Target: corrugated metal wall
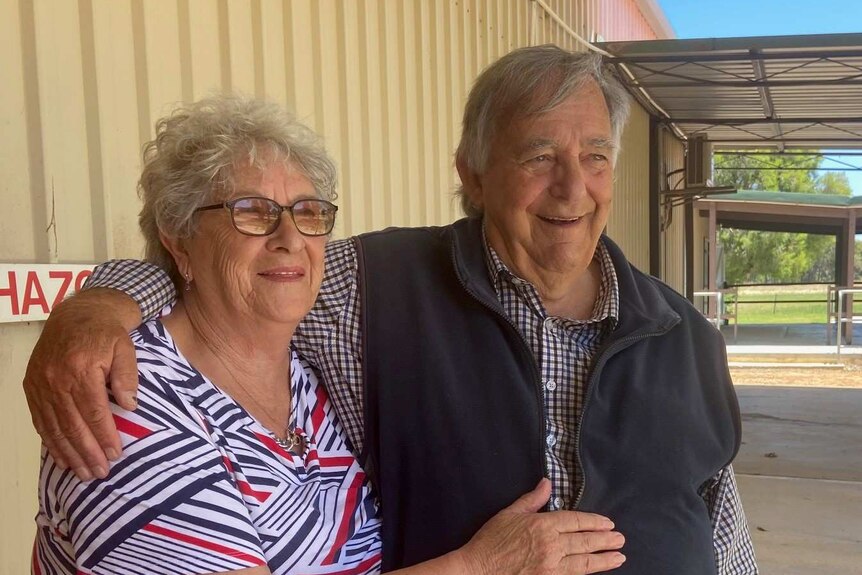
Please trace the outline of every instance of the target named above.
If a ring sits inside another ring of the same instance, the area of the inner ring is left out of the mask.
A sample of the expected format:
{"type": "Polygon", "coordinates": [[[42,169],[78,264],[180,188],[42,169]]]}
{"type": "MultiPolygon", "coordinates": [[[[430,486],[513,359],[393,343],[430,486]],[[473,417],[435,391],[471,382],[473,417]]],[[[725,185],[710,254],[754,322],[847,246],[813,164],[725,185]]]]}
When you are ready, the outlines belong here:
{"type": "MultiPolygon", "coordinates": [[[[670,226],[665,230],[661,237],[661,276],[665,282],[678,291],[684,294],[685,288],[685,264],[684,208],[680,206],[673,210],[670,226]]],[[[660,156],[662,165],[660,169],[661,174],[666,174],[684,167],[684,146],[668,129],[661,130],[661,151],[660,156]]],[[[667,178],[661,176],[662,189],[667,189],[671,187],[684,187],[683,174],[679,173],[667,178]]],[[[695,290],[700,289],[700,285],[696,284],[695,290]]],[[[695,217],[695,226],[699,218],[695,217]]],[[[694,280],[698,279],[697,272],[694,280]]]]}
{"type": "MultiPolygon", "coordinates": [[[[230,88],[283,103],[324,136],[341,170],[341,217],[338,236],[394,225],[444,224],[460,216],[452,194],[457,181],[452,162],[463,103],[473,79],[487,64],[516,47],[548,41],[579,50],[573,39],[535,1],[519,0],[0,0],[0,127],[0,192],[6,217],[0,219],[0,262],[90,262],[141,255],[135,190],[141,144],[151,137],[153,122],[178,103],[230,88]]],[[[0,458],[7,466],[0,479],[0,574],[24,573],[31,539],[38,447],[19,384],[41,324],[0,324],[0,411],[0,458]]],[[[647,269],[647,117],[636,109],[625,140],[610,231],[639,266],[647,269]]],[[[572,29],[589,40],[599,34],[606,40],[655,38],[633,0],[548,0],[547,4],[572,29]]]]}
{"type": "Polygon", "coordinates": [[[615,173],[616,179],[612,212],[607,225],[608,235],[623,249],[630,261],[642,270],[649,272],[649,156],[648,152],[649,138],[649,115],[637,105],[633,105],[631,115],[622,140],[622,149],[615,173]]]}

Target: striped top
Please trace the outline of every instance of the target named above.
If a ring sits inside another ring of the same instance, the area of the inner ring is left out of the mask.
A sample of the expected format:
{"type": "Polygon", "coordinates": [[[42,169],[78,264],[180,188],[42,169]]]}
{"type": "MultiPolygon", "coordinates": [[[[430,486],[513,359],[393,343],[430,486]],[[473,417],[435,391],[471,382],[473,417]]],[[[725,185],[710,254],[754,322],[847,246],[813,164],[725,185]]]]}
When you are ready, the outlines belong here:
{"type": "Polygon", "coordinates": [[[379,574],[381,545],[378,509],[367,479],[351,451],[330,400],[307,363],[293,352],[291,371],[292,404],[290,425],[305,439],[306,449],[302,456],[280,449],[272,435],[237,403],[211,383],[184,358],[160,321],[152,320],[133,333],[139,372],[138,409],[127,413],[112,401],[111,408],[124,445],[121,458],[112,463],[107,479],[81,482],[72,472],[61,470],[44,450],[39,485],[38,533],[33,558],[33,574],[200,574],[242,569],[267,564],[273,574],[379,574]]]}

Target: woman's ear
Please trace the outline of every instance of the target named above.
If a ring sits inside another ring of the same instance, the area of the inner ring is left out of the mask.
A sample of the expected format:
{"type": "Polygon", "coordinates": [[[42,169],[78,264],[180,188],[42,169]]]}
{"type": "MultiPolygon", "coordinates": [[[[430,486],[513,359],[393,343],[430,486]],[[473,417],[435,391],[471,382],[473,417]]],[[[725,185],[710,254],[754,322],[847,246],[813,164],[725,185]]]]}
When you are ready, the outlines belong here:
{"type": "Polygon", "coordinates": [[[159,232],[160,241],[165,248],[172,256],[179,272],[189,283],[192,279],[192,275],[189,256],[182,239],[168,236],[162,232],[159,232]]]}

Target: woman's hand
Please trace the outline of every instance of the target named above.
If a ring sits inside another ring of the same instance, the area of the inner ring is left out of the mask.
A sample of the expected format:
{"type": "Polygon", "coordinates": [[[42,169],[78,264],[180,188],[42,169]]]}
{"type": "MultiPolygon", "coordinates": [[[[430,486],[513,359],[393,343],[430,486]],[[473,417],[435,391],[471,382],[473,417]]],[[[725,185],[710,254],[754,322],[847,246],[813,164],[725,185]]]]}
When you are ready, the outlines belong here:
{"type": "Polygon", "coordinates": [[[34,349],[29,362],[23,384],[34,425],[48,450],[60,466],[71,468],[81,480],[106,476],[109,460],[119,456],[121,445],[108,405],[106,384],[110,384],[117,402],[126,409],[133,411],[138,380],[135,353],[128,332],[140,323],[140,309],[132,299],[118,291],[98,288],[84,291],[63,302],[52,312],[34,349]]]}
{"type": "Polygon", "coordinates": [[[571,511],[538,512],[549,499],[551,488],[550,481],[543,478],[534,490],[524,495],[489,520],[466,545],[456,552],[461,555],[469,573],[493,575],[515,574],[532,575],[550,575],[554,574],[579,575],[608,571],[619,567],[626,559],[618,550],[624,545],[624,535],[613,530],[614,525],[610,519],[595,514],[571,511]]]}

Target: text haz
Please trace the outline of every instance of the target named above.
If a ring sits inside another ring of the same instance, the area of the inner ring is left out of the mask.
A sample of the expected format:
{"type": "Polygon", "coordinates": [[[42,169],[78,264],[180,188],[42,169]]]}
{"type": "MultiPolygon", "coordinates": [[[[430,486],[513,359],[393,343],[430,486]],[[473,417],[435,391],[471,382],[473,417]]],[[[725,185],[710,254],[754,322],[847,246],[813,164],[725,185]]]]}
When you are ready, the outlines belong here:
{"type": "Polygon", "coordinates": [[[51,310],[70,294],[80,289],[92,272],[94,265],[54,264],[0,264],[0,323],[38,321],[46,319],[51,310]]]}

